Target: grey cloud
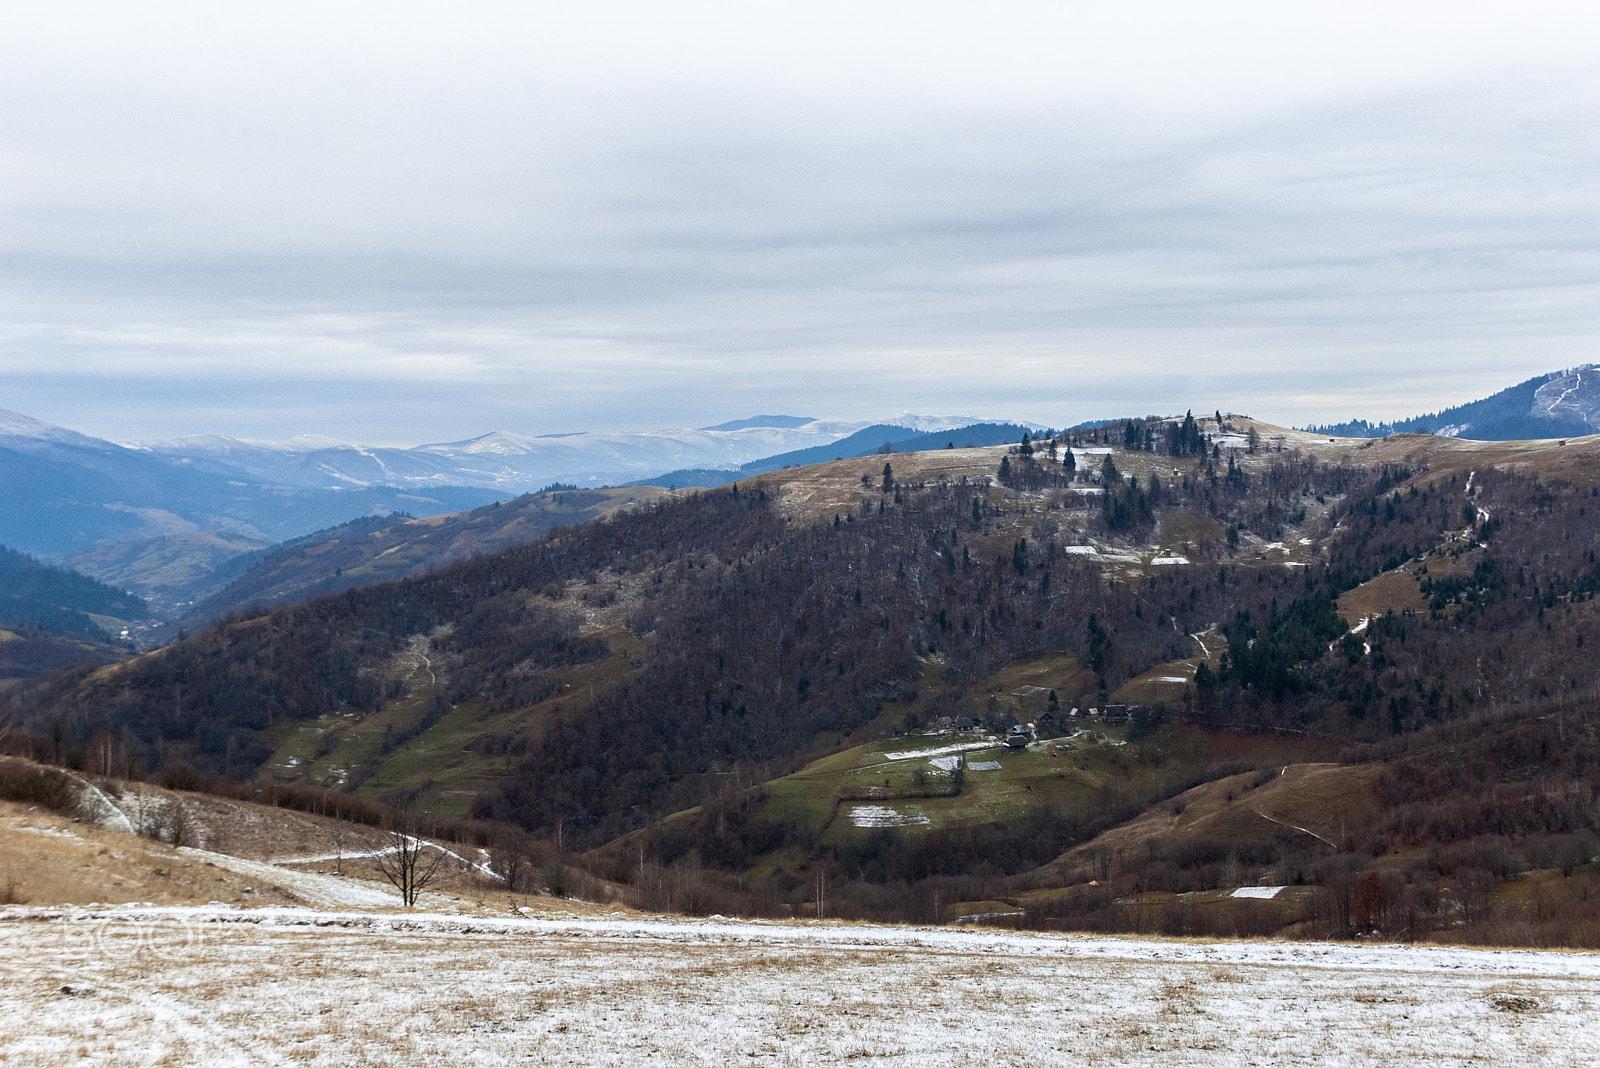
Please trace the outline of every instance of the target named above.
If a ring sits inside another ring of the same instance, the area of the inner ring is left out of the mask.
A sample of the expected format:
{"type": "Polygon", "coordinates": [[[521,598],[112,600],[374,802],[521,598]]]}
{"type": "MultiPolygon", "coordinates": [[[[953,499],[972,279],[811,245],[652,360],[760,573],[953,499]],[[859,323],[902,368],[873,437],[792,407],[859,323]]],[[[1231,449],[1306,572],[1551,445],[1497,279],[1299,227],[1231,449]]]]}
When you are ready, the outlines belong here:
{"type": "Polygon", "coordinates": [[[532,433],[612,425],[696,425],[777,408],[859,419],[901,409],[972,410],[1057,424],[1117,412],[1230,405],[1283,421],[1400,415],[1473,396],[1527,374],[1591,358],[1600,270],[1595,96],[1589,83],[1504,80],[1294,108],[1275,118],[1200,126],[1190,135],[1120,130],[1082,109],[981,102],[950,112],[886,101],[847,111],[836,101],[669,92],[623,111],[580,101],[562,115],[546,94],[472,92],[429,102],[412,88],[388,103],[369,91],[338,103],[336,121],[317,117],[314,93],[241,117],[197,103],[145,137],[111,130],[140,120],[136,107],[85,120],[95,137],[31,128],[12,140],[29,176],[0,199],[0,404],[95,432],[135,438],[208,429],[268,438],[309,431],[395,443],[463,437],[496,428],[532,433]]]}

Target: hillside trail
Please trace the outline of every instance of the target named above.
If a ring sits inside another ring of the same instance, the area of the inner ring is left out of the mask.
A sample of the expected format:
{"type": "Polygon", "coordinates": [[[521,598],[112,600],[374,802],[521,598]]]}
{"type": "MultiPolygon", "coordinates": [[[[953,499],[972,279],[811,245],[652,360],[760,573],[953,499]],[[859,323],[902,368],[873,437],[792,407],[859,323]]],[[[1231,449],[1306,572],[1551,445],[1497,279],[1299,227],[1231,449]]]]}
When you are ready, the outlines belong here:
{"type": "Polygon", "coordinates": [[[420,668],[427,671],[430,685],[437,686],[437,678],[432,666],[431,659],[426,655],[426,651],[429,647],[431,639],[427,635],[420,634],[411,636],[406,650],[409,655],[414,658],[411,667],[412,675],[420,668]]]}
{"type": "Polygon", "coordinates": [[[1270,822],[1310,836],[1338,851],[1339,847],[1333,842],[1319,834],[1307,828],[1285,822],[1264,812],[1258,807],[1252,805],[1252,811],[1257,815],[1270,822]]]}
{"type": "MultiPolygon", "coordinates": [[[[366,859],[392,855],[398,851],[398,846],[387,846],[376,849],[339,852],[287,857],[275,857],[269,862],[273,866],[326,862],[344,859],[366,859]]],[[[492,870],[490,856],[485,850],[479,849],[479,859],[471,860],[452,850],[437,843],[407,836],[408,846],[430,848],[439,851],[447,858],[455,861],[463,868],[493,879],[502,880],[502,876],[492,870]]]]}

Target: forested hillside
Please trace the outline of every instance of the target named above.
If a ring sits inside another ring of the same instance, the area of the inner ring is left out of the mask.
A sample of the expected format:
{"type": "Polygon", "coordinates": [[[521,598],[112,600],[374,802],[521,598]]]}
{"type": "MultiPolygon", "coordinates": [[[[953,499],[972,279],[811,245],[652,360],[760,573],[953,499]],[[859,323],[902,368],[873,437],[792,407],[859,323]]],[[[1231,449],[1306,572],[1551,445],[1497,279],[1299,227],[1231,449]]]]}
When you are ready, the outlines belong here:
{"type": "MultiPolygon", "coordinates": [[[[109,737],[132,763],[240,778],[263,775],[370,793],[421,787],[437,808],[498,820],[592,854],[608,878],[710,907],[763,912],[797,906],[831,872],[837,907],[862,915],[942,918],[951,902],[992,900],[1037,923],[1195,930],[1243,920],[1175,904],[1175,896],[1255,879],[1348,889],[1367,874],[1389,881],[1374,902],[1405,902],[1413,933],[1437,928],[1460,903],[1459,878],[1487,879],[1484,902],[1525,869],[1600,846],[1594,787],[1596,665],[1584,652],[1600,576],[1593,552],[1600,510],[1594,456],[1555,444],[1489,452],[1434,438],[1347,446],[1224,417],[1133,421],[1005,448],[940,451],[851,460],[653,503],[434,571],[242,617],[125,664],[58,675],[7,695],[19,722],[74,746],[109,737]],[[996,749],[974,772],[939,753],[996,749]]],[[[1269,928],[1300,922],[1346,933],[1363,926],[1308,891],[1269,928]]]]}
{"type": "MultiPolygon", "coordinates": [[[[653,506],[402,582],[369,587],[232,622],[117,669],[29,696],[30,716],[64,715],[78,736],[113,727],[152,765],[175,754],[211,770],[248,775],[265,756],[257,733],[281,717],[308,719],[344,706],[374,710],[407,688],[392,665],[422,641],[449,706],[477,700],[493,708],[537,703],[498,696],[501,689],[525,687],[530,696],[551,685],[540,673],[560,664],[526,635],[558,628],[575,637],[583,619],[571,600],[616,601],[621,637],[642,643],[622,677],[567,714],[495,744],[522,752],[537,795],[513,785],[500,805],[533,827],[561,818],[599,840],[698,798],[705,776],[730,764],[749,765],[746,776],[798,760],[873,722],[881,704],[914,692],[921,657],[941,655],[951,677],[978,677],[1013,659],[1055,649],[1079,652],[1097,671],[1086,698],[1186,649],[1185,635],[1240,603],[1259,615],[1315,579],[1279,567],[1243,577],[1230,568],[1196,581],[1186,569],[1161,573],[1153,599],[1128,583],[1104,583],[1101,565],[1067,552],[1029,493],[976,483],[905,484],[877,478],[853,513],[825,524],[798,523],[778,509],[779,493],[739,486],[653,506]]],[[[1099,496],[1058,489],[1057,513],[1109,505],[1094,521],[1108,532],[1170,508],[1237,516],[1264,528],[1297,508],[1308,478],[1320,492],[1336,493],[1368,475],[1294,460],[1256,480],[1216,473],[1099,496]]]]}
{"type": "Polygon", "coordinates": [[[475,553],[492,552],[514,544],[536,540],[556,527],[580,524],[658,497],[661,491],[651,488],[624,490],[582,490],[570,487],[528,494],[468,511],[423,519],[405,515],[369,516],[231,560],[221,576],[227,584],[189,609],[183,624],[197,628],[220,616],[249,608],[261,608],[420,573],[475,553]]]}
{"type": "Polygon", "coordinates": [[[47,565],[25,554],[0,546],[0,593],[4,606],[0,608],[0,622],[22,623],[57,630],[86,632],[95,626],[86,615],[97,614],[126,619],[137,618],[147,611],[141,600],[124,590],[113,588],[77,572],[47,565]]]}
{"type": "Polygon", "coordinates": [[[28,555],[0,546],[0,679],[36,676],[80,661],[99,666],[124,654],[112,645],[113,637],[102,625],[107,618],[125,620],[141,619],[148,611],[142,600],[126,591],[108,586],[76,572],[48,565],[28,555]]]}

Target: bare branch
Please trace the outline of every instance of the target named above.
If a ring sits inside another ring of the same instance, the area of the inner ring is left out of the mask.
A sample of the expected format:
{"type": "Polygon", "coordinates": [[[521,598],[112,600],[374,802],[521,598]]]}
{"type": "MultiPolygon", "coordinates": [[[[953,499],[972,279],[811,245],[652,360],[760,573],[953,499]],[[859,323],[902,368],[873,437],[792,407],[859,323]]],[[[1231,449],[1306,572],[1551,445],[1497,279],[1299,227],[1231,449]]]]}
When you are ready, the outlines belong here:
{"type": "Polygon", "coordinates": [[[404,904],[409,907],[415,905],[421,893],[438,878],[448,855],[446,851],[421,838],[422,815],[414,799],[396,804],[391,810],[385,828],[390,847],[373,858],[377,869],[400,893],[404,904]]]}

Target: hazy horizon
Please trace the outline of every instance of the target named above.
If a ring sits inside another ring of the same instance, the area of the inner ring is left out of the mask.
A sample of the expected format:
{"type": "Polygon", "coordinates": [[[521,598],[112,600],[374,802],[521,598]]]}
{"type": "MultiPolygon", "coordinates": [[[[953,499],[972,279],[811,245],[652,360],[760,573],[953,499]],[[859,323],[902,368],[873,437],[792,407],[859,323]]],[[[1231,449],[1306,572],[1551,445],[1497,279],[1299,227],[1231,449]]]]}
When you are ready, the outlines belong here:
{"type": "Polygon", "coordinates": [[[594,6],[294,4],[234,13],[165,4],[62,3],[15,12],[0,48],[0,406],[116,441],[217,433],[275,441],[310,432],[365,443],[453,442],[498,429],[522,435],[708,425],[768,411],[859,421],[901,411],[962,412],[1062,426],[1090,418],[1221,406],[1284,425],[1404,417],[1482,397],[1533,375],[1594,360],[1600,193],[1600,13],[1574,4],[1527,4],[1514,13],[1449,5],[1142,4],[1110,10],[1039,4],[961,5],[594,6]]]}

